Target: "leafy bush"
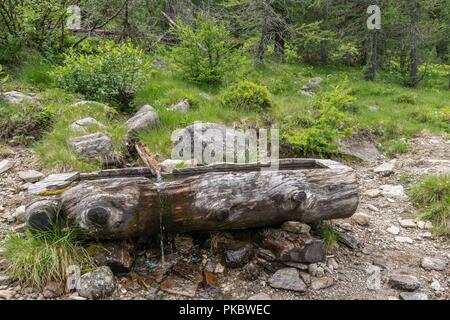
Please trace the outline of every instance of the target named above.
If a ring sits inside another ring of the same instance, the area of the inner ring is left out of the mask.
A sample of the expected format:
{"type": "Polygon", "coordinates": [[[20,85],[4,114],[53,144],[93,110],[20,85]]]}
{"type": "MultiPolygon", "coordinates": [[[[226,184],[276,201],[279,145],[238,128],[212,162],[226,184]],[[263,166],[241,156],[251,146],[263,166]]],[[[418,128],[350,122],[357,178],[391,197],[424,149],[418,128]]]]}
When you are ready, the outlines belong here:
{"type": "Polygon", "coordinates": [[[285,119],[282,124],[282,138],[284,143],[290,151],[287,153],[299,154],[306,156],[311,154],[323,156],[337,153],[339,146],[337,141],[350,135],[352,131],[348,118],[344,111],[354,102],[355,98],[348,94],[349,89],[345,86],[337,86],[333,91],[326,93],[322,93],[317,96],[314,105],[314,113],[310,115],[306,115],[299,113],[290,117],[285,119]]]}
{"type": "Polygon", "coordinates": [[[175,64],[176,68],[186,80],[209,83],[219,82],[223,79],[224,75],[233,71],[239,66],[243,58],[238,49],[234,48],[230,35],[223,24],[216,21],[211,18],[207,18],[203,15],[198,15],[195,20],[195,28],[179,20],[177,22],[177,28],[171,28],[180,43],[177,46],[166,52],[167,59],[175,64]]]}
{"type": "Polygon", "coordinates": [[[321,23],[323,22],[320,21],[307,24],[303,24],[297,27],[296,30],[297,37],[293,39],[293,43],[296,48],[298,53],[302,60],[308,63],[319,63],[321,59],[321,47],[323,44],[325,42],[329,44],[333,38],[333,32],[331,31],[322,29],[321,23]]]}
{"type": "Polygon", "coordinates": [[[10,275],[18,279],[25,286],[29,286],[41,289],[49,282],[56,282],[61,285],[65,284],[69,266],[74,265],[80,267],[82,270],[93,266],[92,260],[85,249],[76,239],[77,234],[75,229],[64,225],[55,224],[48,229],[43,231],[35,232],[28,230],[24,236],[14,233],[7,235],[2,244],[5,251],[2,256],[6,261],[6,274],[10,275]]]}
{"type": "Polygon", "coordinates": [[[57,68],[54,73],[57,82],[60,87],[71,92],[82,94],[87,99],[109,102],[118,106],[120,110],[126,110],[134,98],[136,93],[145,82],[148,77],[150,63],[142,50],[135,48],[130,44],[119,44],[109,41],[99,48],[97,53],[91,55],[83,53],[66,56],[65,65],[57,68]]]}
{"type": "Polygon", "coordinates": [[[409,194],[413,202],[420,210],[420,219],[431,221],[433,223],[434,229],[437,234],[443,234],[447,235],[450,234],[450,175],[441,175],[439,176],[429,176],[421,180],[410,190],[409,194]]]}
{"type": "Polygon", "coordinates": [[[249,81],[242,81],[237,84],[233,86],[223,94],[222,102],[225,106],[234,108],[241,111],[250,112],[266,111],[270,109],[272,105],[268,88],[266,86],[262,86],[249,81]]]}
{"type": "Polygon", "coordinates": [[[413,93],[406,93],[398,96],[395,100],[395,102],[399,103],[412,104],[416,104],[418,103],[418,99],[417,94],[413,93]]]}
{"type": "Polygon", "coordinates": [[[344,42],[340,44],[339,44],[336,49],[332,52],[332,60],[336,61],[338,63],[349,66],[357,66],[358,63],[360,59],[360,54],[358,49],[353,43],[349,42],[344,42]]]}
{"type": "Polygon", "coordinates": [[[37,137],[41,135],[44,130],[52,123],[55,113],[51,108],[47,106],[43,107],[35,104],[11,105],[7,104],[2,104],[0,108],[0,139],[7,139],[16,136],[21,136],[23,135],[37,137]]]}

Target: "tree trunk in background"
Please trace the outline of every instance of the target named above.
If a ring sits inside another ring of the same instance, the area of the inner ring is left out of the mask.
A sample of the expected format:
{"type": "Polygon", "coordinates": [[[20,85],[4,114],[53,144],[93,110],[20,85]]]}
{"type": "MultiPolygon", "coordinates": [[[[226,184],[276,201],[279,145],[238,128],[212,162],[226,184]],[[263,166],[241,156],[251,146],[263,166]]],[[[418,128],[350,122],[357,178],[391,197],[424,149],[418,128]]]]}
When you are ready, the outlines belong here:
{"type": "Polygon", "coordinates": [[[264,62],[264,57],[267,45],[269,38],[269,10],[268,5],[265,0],[263,3],[264,6],[261,31],[260,41],[258,47],[256,57],[256,63],[259,64],[263,64],[264,62]]]}
{"type": "Polygon", "coordinates": [[[369,61],[370,65],[365,77],[366,80],[374,81],[376,79],[378,68],[379,63],[378,50],[378,43],[379,31],[377,30],[373,30],[371,36],[370,55],[370,59],[369,61]]]}
{"type": "Polygon", "coordinates": [[[411,17],[411,39],[410,62],[410,85],[413,87],[417,87],[419,80],[418,69],[419,65],[418,58],[418,41],[417,37],[419,36],[419,31],[420,15],[421,7],[420,2],[416,0],[414,4],[414,8],[411,17]]]}
{"type": "Polygon", "coordinates": [[[329,59],[328,44],[328,40],[323,40],[321,43],[321,63],[325,65],[328,65],[329,63],[329,59]]]}

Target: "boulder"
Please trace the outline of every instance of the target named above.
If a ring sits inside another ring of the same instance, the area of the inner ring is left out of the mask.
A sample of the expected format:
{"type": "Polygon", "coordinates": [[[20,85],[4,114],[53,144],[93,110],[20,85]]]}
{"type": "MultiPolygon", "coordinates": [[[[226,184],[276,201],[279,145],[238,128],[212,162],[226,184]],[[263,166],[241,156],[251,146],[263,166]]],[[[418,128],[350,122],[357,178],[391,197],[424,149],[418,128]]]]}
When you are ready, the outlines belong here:
{"type": "Polygon", "coordinates": [[[444,260],[439,258],[433,257],[424,257],[421,261],[421,267],[427,270],[443,271],[445,270],[447,266],[447,262],[444,260]]]}
{"type": "Polygon", "coordinates": [[[32,96],[23,94],[23,93],[16,91],[9,91],[11,92],[0,93],[0,101],[3,101],[12,104],[33,103],[35,102],[35,100],[32,96]]]}
{"type": "Polygon", "coordinates": [[[83,158],[88,161],[97,162],[106,165],[115,164],[120,161],[118,154],[115,152],[113,143],[111,137],[107,134],[99,132],[87,135],[70,139],[69,139],[68,143],[70,147],[79,157],[83,158]]]}
{"type": "Polygon", "coordinates": [[[156,127],[160,122],[159,116],[155,109],[148,104],[141,107],[132,118],[130,118],[123,126],[130,132],[137,132],[142,130],[149,129],[156,127]]]}
{"type": "Polygon", "coordinates": [[[400,198],[406,198],[406,193],[405,195],[404,189],[402,185],[383,185],[379,188],[381,188],[382,192],[383,195],[387,197],[400,198]]]}
{"type": "Polygon", "coordinates": [[[179,160],[167,159],[160,163],[161,170],[167,173],[172,173],[174,169],[179,169],[186,168],[195,167],[197,166],[197,162],[195,159],[191,160],[179,160]]]}
{"type": "Polygon", "coordinates": [[[91,117],[87,117],[82,119],[77,120],[74,122],[69,126],[69,130],[73,131],[82,132],[86,132],[86,128],[92,126],[96,126],[100,128],[104,128],[104,125],[99,122],[95,119],[91,117]]]}
{"type": "Polygon", "coordinates": [[[388,162],[383,164],[379,166],[374,169],[374,172],[382,176],[388,176],[394,173],[395,164],[395,160],[388,162]]]}
{"type": "Polygon", "coordinates": [[[115,285],[114,276],[110,268],[105,266],[96,269],[83,275],[80,277],[78,293],[82,297],[90,299],[98,299],[107,297],[111,295],[114,291],[116,286],[115,285]]]}
{"type": "Polygon", "coordinates": [[[350,156],[359,159],[363,161],[373,161],[379,159],[381,156],[379,152],[373,143],[367,140],[361,140],[357,138],[351,138],[344,141],[341,141],[339,151],[340,154],[350,156]]]}

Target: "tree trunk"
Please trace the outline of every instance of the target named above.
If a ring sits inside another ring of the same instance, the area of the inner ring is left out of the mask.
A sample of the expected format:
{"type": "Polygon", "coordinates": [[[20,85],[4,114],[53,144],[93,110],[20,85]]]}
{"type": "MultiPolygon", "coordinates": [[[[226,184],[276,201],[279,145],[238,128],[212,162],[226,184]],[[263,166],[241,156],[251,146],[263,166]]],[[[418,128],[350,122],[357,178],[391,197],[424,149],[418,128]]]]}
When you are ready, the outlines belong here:
{"type": "Polygon", "coordinates": [[[328,44],[328,40],[323,40],[321,43],[321,60],[322,64],[327,65],[329,64],[328,44]]]}
{"type": "Polygon", "coordinates": [[[60,210],[70,223],[76,225],[88,238],[105,239],[124,239],[156,234],[162,229],[171,233],[197,231],[207,231],[261,227],[279,225],[286,221],[294,220],[309,223],[349,217],[354,213],[358,205],[358,189],[355,172],[350,168],[330,160],[315,160],[315,167],[304,167],[304,160],[287,159],[281,161],[279,170],[271,170],[260,165],[257,169],[250,169],[251,165],[236,165],[237,171],[231,170],[234,165],[229,164],[220,172],[220,166],[211,166],[219,171],[200,174],[190,169],[183,175],[182,169],[170,179],[166,178],[159,182],[143,177],[85,180],[57,197],[39,199],[28,206],[26,210],[28,225],[35,228],[45,228],[53,220],[60,210]]]}
{"type": "Polygon", "coordinates": [[[419,1],[415,1],[414,8],[411,18],[411,40],[410,63],[410,86],[415,87],[419,84],[418,67],[419,64],[417,54],[418,45],[418,41],[417,37],[419,32],[420,14],[421,7],[419,1]]]}
{"type": "Polygon", "coordinates": [[[264,6],[263,13],[260,41],[258,47],[256,57],[256,63],[259,64],[263,64],[264,62],[264,57],[267,45],[269,38],[269,12],[268,5],[264,0],[263,5],[264,6]]]}
{"type": "Polygon", "coordinates": [[[372,30],[371,40],[370,61],[370,67],[365,77],[367,81],[368,80],[373,81],[376,79],[378,68],[379,61],[378,52],[378,37],[379,33],[378,30],[374,30],[373,32],[372,30]]]}

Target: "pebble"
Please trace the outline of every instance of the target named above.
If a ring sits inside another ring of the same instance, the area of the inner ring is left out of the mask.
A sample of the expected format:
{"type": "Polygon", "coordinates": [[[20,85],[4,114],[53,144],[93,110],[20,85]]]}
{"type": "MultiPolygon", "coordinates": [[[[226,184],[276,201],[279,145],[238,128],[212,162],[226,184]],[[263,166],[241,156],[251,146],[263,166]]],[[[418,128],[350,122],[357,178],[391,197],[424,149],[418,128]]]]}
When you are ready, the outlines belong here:
{"type": "Polygon", "coordinates": [[[297,269],[293,268],[284,268],[275,272],[271,278],[269,282],[273,288],[289,290],[300,292],[304,292],[308,289],[306,285],[300,277],[297,269]]]}
{"type": "Polygon", "coordinates": [[[412,219],[404,219],[399,221],[401,227],[406,228],[415,228],[417,226],[415,221],[412,219]]]}
{"type": "Polygon", "coordinates": [[[353,230],[353,226],[349,223],[343,223],[339,226],[344,230],[347,231],[351,231],[353,230]]]}
{"type": "Polygon", "coordinates": [[[383,164],[373,169],[375,170],[372,170],[376,173],[381,175],[382,176],[387,176],[391,175],[394,171],[395,165],[395,158],[394,160],[383,164]]]}
{"type": "Polygon", "coordinates": [[[440,282],[436,279],[433,279],[432,283],[431,284],[431,288],[437,293],[441,293],[446,290],[441,286],[440,282]]]}
{"type": "Polygon", "coordinates": [[[406,243],[411,244],[413,243],[413,239],[409,238],[410,237],[401,236],[397,236],[396,238],[395,236],[395,241],[399,242],[400,243],[406,243]]]}
{"type": "Polygon", "coordinates": [[[433,226],[432,222],[428,221],[418,221],[417,226],[421,229],[426,229],[428,230],[433,228],[433,226]]]}
{"type": "Polygon", "coordinates": [[[264,293],[260,293],[253,295],[246,300],[272,300],[270,296],[268,294],[264,293]]]}
{"type": "Polygon", "coordinates": [[[400,233],[400,229],[398,227],[394,226],[390,226],[387,230],[387,232],[393,235],[398,235],[400,233]]]}
{"type": "Polygon", "coordinates": [[[369,225],[370,220],[370,216],[364,213],[355,213],[352,217],[351,219],[359,225],[361,226],[365,226],[369,225]]]}
{"type": "Polygon", "coordinates": [[[371,198],[375,198],[380,196],[382,192],[380,191],[382,190],[376,189],[372,189],[365,191],[364,194],[371,198]]]}
{"type": "Polygon", "coordinates": [[[334,284],[334,279],[331,277],[323,277],[319,278],[313,277],[311,280],[311,288],[315,290],[319,290],[324,289],[330,287],[334,284]]]}
{"type": "Polygon", "coordinates": [[[402,292],[399,294],[400,300],[428,300],[428,296],[424,293],[418,292],[402,292]]]}

